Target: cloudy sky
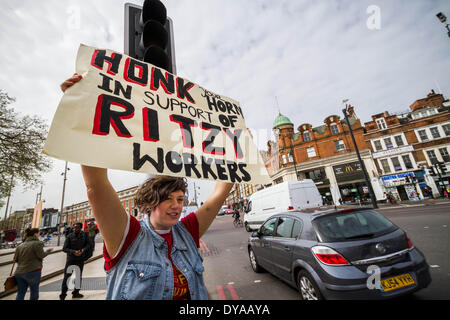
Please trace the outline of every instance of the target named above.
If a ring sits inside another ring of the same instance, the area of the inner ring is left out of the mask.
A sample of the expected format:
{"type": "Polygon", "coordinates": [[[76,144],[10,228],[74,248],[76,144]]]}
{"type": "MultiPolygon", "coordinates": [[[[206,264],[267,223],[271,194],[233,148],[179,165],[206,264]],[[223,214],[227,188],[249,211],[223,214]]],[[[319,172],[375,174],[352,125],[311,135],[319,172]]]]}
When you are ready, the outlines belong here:
{"type": "MultiPolygon", "coordinates": [[[[328,115],[341,113],[343,99],[348,98],[363,122],[369,121],[371,115],[387,110],[391,112],[406,110],[412,102],[425,96],[432,89],[443,94],[447,99],[450,95],[450,40],[442,23],[437,19],[436,14],[441,11],[450,18],[450,0],[333,1],[291,0],[163,0],[174,23],[177,74],[213,91],[239,101],[244,113],[247,126],[254,130],[256,142],[263,150],[279,108],[297,126],[306,122],[319,126],[328,115]]],[[[124,0],[60,0],[24,1],[2,0],[0,4],[0,88],[17,99],[13,106],[18,113],[40,115],[50,124],[62,95],[58,85],[74,72],[77,49],[80,43],[123,52],[124,0]]],[[[42,196],[46,207],[60,208],[61,204],[63,161],[53,160],[53,171],[45,175],[42,196]]],[[[69,164],[70,169],[66,186],[65,205],[87,200],[79,165],[69,164]]],[[[10,202],[13,211],[33,207],[39,190],[24,190],[19,186],[14,189],[10,202]]],[[[117,191],[137,184],[145,180],[145,175],[112,170],[110,178],[117,191]]],[[[200,200],[205,200],[212,188],[212,183],[197,180],[196,184],[200,186],[200,200]]],[[[141,6],[142,0],[129,0],[141,6]]],[[[1,208],[0,217],[4,216],[5,208],[1,208]]]]}

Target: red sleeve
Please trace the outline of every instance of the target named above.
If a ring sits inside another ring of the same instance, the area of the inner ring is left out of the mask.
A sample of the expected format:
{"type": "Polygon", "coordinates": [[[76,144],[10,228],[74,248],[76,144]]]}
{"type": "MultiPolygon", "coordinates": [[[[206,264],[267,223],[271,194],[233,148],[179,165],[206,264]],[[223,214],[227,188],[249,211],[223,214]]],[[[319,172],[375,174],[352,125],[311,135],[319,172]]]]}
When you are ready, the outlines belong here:
{"type": "Polygon", "coordinates": [[[140,224],[138,220],[134,216],[130,216],[129,226],[128,227],[128,232],[124,236],[125,238],[123,242],[119,252],[115,257],[111,258],[108,253],[104,244],[103,246],[103,254],[105,262],[104,268],[107,272],[116,265],[131,245],[137,236],[140,230],[140,224]]]}
{"type": "Polygon", "coordinates": [[[193,238],[197,247],[199,248],[200,247],[199,242],[199,226],[197,218],[195,213],[193,212],[181,219],[181,221],[187,229],[193,238]]]}

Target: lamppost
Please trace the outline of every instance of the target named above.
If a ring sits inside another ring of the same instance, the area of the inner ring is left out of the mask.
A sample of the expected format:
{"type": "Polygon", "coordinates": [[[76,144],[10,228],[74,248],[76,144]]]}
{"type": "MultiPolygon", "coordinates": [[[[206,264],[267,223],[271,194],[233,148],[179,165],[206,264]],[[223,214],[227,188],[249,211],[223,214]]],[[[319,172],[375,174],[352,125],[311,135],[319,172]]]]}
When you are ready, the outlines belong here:
{"type": "Polygon", "coordinates": [[[441,22],[442,23],[444,24],[446,29],[447,29],[448,33],[449,38],[450,36],[450,32],[449,25],[450,24],[446,23],[446,19],[447,19],[445,15],[441,12],[440,12],[436,15],[441,22]]]}
{"type": "Polygon", "coordinates": [[[194,181],[194,200],[198,208],[199,206],[197,200],[197,188],[200,190],[200,187],[197,187],[196,186],[194,181]]]}
{"type": "Polygon", "coordinates": [[[61,175],[64,175],[63,184],[62,196],[61,203],[61,208],[58,217],[58,235],[57,246],[61,245],[60,244],[61,228],[61,221],[63,208],[64,202],[65,188],[67,172],[71,168],[68,168],[68,163],[66,160],[65,165],[65,169],[64,173],[61,173],[61,175]]]}
{"type": "Polygon", "coordinates": [[[349,105],[345,103],[349,100],[347,99],[346,99],[342,102],[346,104],[345,105],[345,107],[342,111],[345,117],[346,122],[350,133],[357,157],[364,175],[365,180],[368,187],[371,200],[374,209],[378,208],[378,207],[373,189],[365,166],[363,161],[362,160],[355,140],[350,122],[348,116],[348,109],[349,105]]]}
{"type": "Polygon", "coordinates": [[[296,164],[295,155],[292,144],[292,140],[291,139],[290,146],[291,151],[294,167],[296,178],[296,182],[298,179],[298,174],[296,164]]]}

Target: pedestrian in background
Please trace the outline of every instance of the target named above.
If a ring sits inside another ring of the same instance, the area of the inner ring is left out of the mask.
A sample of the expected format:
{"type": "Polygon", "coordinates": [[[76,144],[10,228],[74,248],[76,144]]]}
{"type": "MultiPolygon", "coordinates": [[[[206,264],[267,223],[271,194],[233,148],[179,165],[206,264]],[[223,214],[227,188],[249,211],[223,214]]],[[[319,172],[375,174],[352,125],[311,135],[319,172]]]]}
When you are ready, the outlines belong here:
{"type": "Polygon", "coordinates": [[[43,259],[54,249],[48,249],[45,253],[43,249],[44,245],[39,239],[39,228],[29,228],[25,230],[25,241],[15,250],[14,260],[18,265],[14,275],[17,283],[17,293],[16,300],[23,300],[28,289],[30,286],[30,300],[38,300],[39,296],[39,286],[41,278],[41,272],[43,265],[43,259]]]}
{"type": "MultiPolygon", "coordinates": [[[[67,273],[67,271],[70,266],[74,266],[78,267],[80,272],[75,276],[79,277],[79,281],[75,282],[81,286],[82,277],[82,273],[84,265],[84,257],[83,253],[88,250],[89,250],[90,246],[88,235],[82,231],[82,223],[76,223],[73,228],[73,232],[70,233],[65,240],[63,248],[63,251],[67,254],[66,263],[64,270],[64,277],[61,288],[60,300],[65,300],[68,291],[67,280],[71,277],[71,273],[67,273]]],[[[76,287],[72,292],[72,298],[81,298],[84,296],[79,293],[80,289],[76,287]]]]}
{"type": "Polygon", "coordinates": [[[90,223],[89,221],[88,228],[89,242],[90,242],[92,253],[95,249],[95,241],[96,231],[96,227],[95,223],[91,221],[90,223]]]}

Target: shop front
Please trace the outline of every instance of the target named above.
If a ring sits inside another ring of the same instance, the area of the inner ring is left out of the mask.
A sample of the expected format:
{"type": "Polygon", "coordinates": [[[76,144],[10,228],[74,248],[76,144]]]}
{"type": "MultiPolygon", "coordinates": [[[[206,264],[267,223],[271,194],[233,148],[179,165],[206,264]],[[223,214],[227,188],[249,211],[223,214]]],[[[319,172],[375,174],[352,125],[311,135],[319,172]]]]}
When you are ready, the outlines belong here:
{"type": "Polygon", "coordinates": [[[417,184],[417,179],[414,172],[409,172],[393,175],[383,176],[380,178],[385,188],[387,195],[390,195],[396,200],[404,201],[408,200],[413,201],[421,200],[422,196],[421,193],[422,193],[417,184]]]}
{"type": "Polygon", "coordinates": [[[366,183],[362,169],[359,162],[351,162],[343,165],[333,166],[333,169],[339,189],[342,203],[357,203],[370,201],[370,195],[369,190],[366,183]]]}
{"type": "Polygon", "coordinates": [[[324,186],[316,183],[316,185],[321,196],[322,197],[323,205],[331,205],[334,203],[333,200],[329,185],[326,185],[324,186]]]}

